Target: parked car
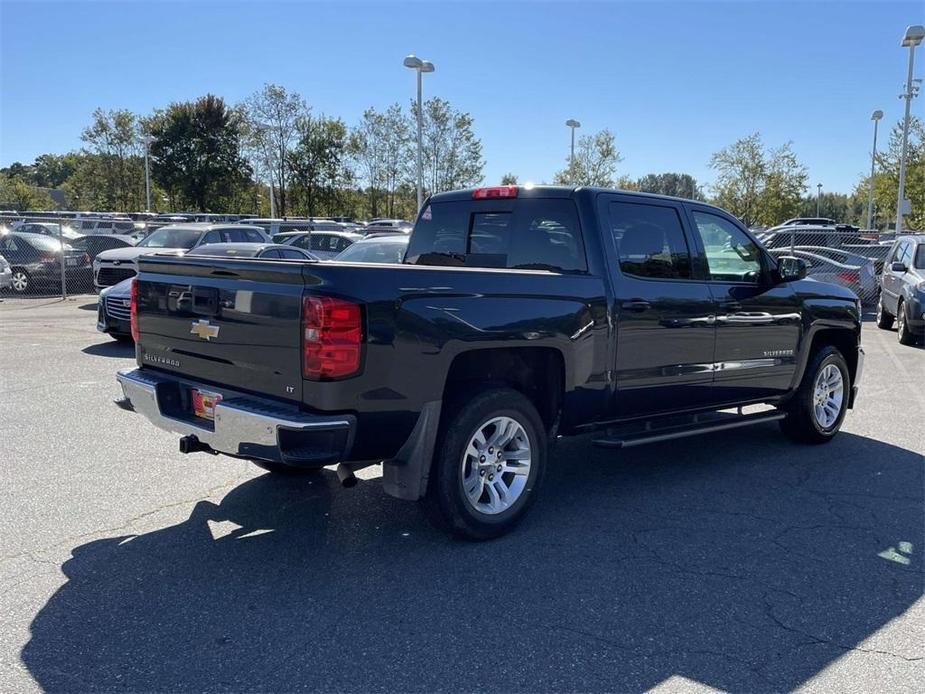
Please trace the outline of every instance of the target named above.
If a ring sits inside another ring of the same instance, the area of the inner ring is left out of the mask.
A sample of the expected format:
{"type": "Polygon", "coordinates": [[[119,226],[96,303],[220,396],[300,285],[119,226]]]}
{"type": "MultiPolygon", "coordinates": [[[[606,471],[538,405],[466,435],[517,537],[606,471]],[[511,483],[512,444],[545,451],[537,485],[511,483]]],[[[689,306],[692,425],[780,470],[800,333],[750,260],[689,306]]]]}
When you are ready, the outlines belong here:
{"type": "Polygon", "coordinates": [[[132,278],[128,278],[112,286],[103,288],[98,299],[97,330],[107,334],[120,341],[129,341],[133,339],[131,330],[130,315],[132,278]]]}
{"type": "Polygon", "coordinates": [[[83,251],[72,249],[67,243],[63,244],[58,240],[47,235],[31,233],[13,232],[0,237],[0,253],[11,266],[11,286],[13,291],[21,294],[46,289],[61,288],[61,264],[64,260],[65,281],[71,290],[86,290],[91,286],[92,274],[89,256],[83,251]]]}
{"type": "Polygon", "coordinates": [[[367,226],[399,228],[408,231],[413,227],[412,223],[405,220],[382,218],[376,218],[368,221],[367,226]]]}
{"type": "Polygon", "coordinates": [[[377,263],[382,264],[387,263],[398,264],[402,263],[409,241],[409,235],[401,234],[391,234],[382,236],[362,238],[349,246],[333,259],[337,261],[356,263],[377,263]]]}
{"type": "Polygon", "coordinates": [[[82,218],[73,220],[71,224],[75,231],[82,235],[95,235],[106,234],[129,235],[135,233],[141,228],[143,228],[143,223],[139,222],[140,226],[136,226],[136,223],[130,219],[118,220],[120,219],[106,219],[82,218]]]}
{"type": "Polygon", "coordinates": [[[778,227],[798,225],[801,226],[835,226],[836,222],[834,219],[818,217],[798,217],[789,219],[778,225],[778,227]]]}
{"type": "Polygon", "coordinates": [[[782,249],[769,249],[769,253],[778,257],[791,254],[806,261],[808,268],[808,276],[812,279],[841,285],[852,290],[861,299],[872,304],[877,300],[879,285],[874,260],[841,250],[822,247],[795,247],[792,251],[788,248],[782,249]]]}
{"type": "Polygon", "coordinates": [[[409,235],[411,231],[411,228],[370,225],[361,230],[365,237],[380,236],[386,234],[400,234],[409,235]]]}
{"type": "Polygon", "coordinates": [[[12,269],[9,263],[4,256],[0,255],[0,291],[6,290],[12,287],[12,269]]]}
{"type": "Polygon", "coordinates": [[[135,246],[104,251],[98,254],[93,262],[94,287],[98,290],[113,285],[137,273],[137,259],[144,255],[159,253],[181,254],[194,248],[211,243],[240,242],[266,243],[270,240],[260,228],[241,224],[224,224],[188,223],[161,227],[146,237],[135,246]]]}
{"type": "Polygon", "coordinates": [[[268,236],[273,237],[282,232],[311,231],[311,221],[306,219],[300,220],[265,218],[253,218],[241,220],[241,224],[253,225],[262,229],[268,236]]]}
{"type": "Polygon", "coordinates": [[[857,230],[844,229],[822,226],[791,225],[787,227],[777,227],[766,231],[759,237],[763,245],[768,249],[779,248],[788,248],[792,245],[798,246],[809,245],[836,248],[840,248],[847,244],[858,244],[861,240],[857,230]]]}
{"type": "Polygon", "coordinates": [[[138,241],[132,236],[109,234],[90,234],[92,235],[82,236],[69,242],[73,248],[87,252],[91,260],[95,259],[98,254],[104,251],[120,248],[134,247],[138,241]]]}
{"type": "Polygon", "coordinates": [[[267,259],[302,260],[309,260],[316,261],[320,259],[304,249],[276,243],[219,243],[200,246],[187,253],[187,255],[200,256],[213,256],[267,259]]]}
{"type": "Polygon", "coordinates": [[[75,231],[73,227],[62,223],[38,222],[25,221],[13,226],[13,230],[20,233],[38,234],[48,236],[57,239],[61,238],[68,242],[72,240],[80,238],[81,234],[75,231]]]}
{"type": "Polygon", "coordinates": [[[877,310],[877,325],[882,329],[890,329],[895,321],[897,328],[897,336],[900,344],[911,345],[920,341],[925,334],[925,235],[899,236],[894,242],[881,276],[881,292],[877,310]]]}
{"type": "Polygon", "coordinates": [[[777,422],[795,440],[814,443],[831,441],[854,402],[863,363],[860,303],[843,287],[805,279],[806,265],[801,259],[768,255],[734,216],[702,202],[589,187],[503,186],[436,194],[423,205],[402,265],[331,263],[252,263],[211,257],[206,275],[199,257],[141,257],[132,315],[138,368],[118,373],[125,397],[137,413],[180,437],[181,452],[222,452],[279,472],[305,471],[336,463],[339,477],[350,486],[356,470],[381,461],[385,492],[406,500],[422,500],[430,517],[453,533],[480,540],[508,532],[534,501],[544,473],[548,440],[589,431],[597,447],[620,448],[759,423],[777,422]],[[197,305],[177,300],[177,286],[189,291],[197,305]],[[734,408],[760,404],[765,407],[746,414],[734,408]]]}
{"type": "Polygon", "coordinates": [[[286,245],[302,248],[309,251],[315,256],[323,260],[332,259],[355,242],[363,238],[361,235],[344,232],[325,232],[312,232],[293,235],[285,240],[286,245]]]}

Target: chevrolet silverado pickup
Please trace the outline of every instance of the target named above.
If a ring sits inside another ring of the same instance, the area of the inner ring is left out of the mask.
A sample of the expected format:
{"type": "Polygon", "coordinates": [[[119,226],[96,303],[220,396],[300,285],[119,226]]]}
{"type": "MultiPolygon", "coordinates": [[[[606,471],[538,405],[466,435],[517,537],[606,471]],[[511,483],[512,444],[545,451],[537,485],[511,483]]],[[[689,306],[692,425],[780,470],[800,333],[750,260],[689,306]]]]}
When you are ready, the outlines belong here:
{"type": "Polygon", "coordinates": [[[501,535],[521,519],[536,497],[546,465],[548,444],[560,436],[587,433],[597,447],[619,448],[774,421],[794,440],[822,444],[835,436],[855,398],[863,364],[859,299],[848,289],[807,279],[803,260],[769,255],[734,216],[701,202],[597,188],[502,186],[436,194],[421,208],[402,264],[376,264],[151,255],[141,257],[130,308],[138,368],[117,374],[129,406],[163,429],[178,434],[181,452],[223,453],[281,473],[309,472],[334,463],[341,481],[349,487],[358,468],[381,463],[384,491],[401,499],[420,500],[434,522],[458,535],[479,540],[501,535]]]}

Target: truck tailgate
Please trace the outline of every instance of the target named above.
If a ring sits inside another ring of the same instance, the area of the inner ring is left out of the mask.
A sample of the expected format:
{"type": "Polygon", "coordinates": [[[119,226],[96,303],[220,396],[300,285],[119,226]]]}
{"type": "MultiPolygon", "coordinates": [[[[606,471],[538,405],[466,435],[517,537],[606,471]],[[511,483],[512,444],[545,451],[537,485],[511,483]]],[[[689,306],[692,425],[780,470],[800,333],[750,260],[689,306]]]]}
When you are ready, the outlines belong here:
{"type": "Polygon", "coordinates": [[[136,348],[140,364],[191,377],[198,381],[221,383],[225,387],[298,402],[302,395],[301,313],[304,263],[246,259],[206,258],[176,258],[151,256],[141,259],[138,283],[138,319],[140,338],[136,348]]]}

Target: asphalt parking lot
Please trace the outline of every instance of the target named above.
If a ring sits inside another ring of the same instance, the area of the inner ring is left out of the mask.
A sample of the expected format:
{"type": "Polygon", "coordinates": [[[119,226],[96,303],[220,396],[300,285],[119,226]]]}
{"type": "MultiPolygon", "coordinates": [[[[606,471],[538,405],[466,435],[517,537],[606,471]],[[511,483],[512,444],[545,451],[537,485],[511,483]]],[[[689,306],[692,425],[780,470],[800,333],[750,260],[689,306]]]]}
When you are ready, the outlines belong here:
{"type": "Polygon", "coordinates": [[[0,303],[0,519],[0,691],[97,690],[575,691],[703,690],[921,691],[925,676],[923,457],[925,450],[925,349],[898,346],[894,334],[865,325],[866,368],[861,400],[834,443],[820,448],[789,444],[773,426],[740,430],[619,453],[593,449],[584,437],[557,446],[541,500],[515,534],[487,544],[452,541],[427,525],[416,505],[388,498],[370,469],[355,489],[341,490],[332,471],[312,478],[281,479],[230,458],[179,454],[175,438],[113,404],[122,394],[112,374],[134,363],[134,351],[94,331],[95,296],[66,301],[8,299],[0,303]]]}

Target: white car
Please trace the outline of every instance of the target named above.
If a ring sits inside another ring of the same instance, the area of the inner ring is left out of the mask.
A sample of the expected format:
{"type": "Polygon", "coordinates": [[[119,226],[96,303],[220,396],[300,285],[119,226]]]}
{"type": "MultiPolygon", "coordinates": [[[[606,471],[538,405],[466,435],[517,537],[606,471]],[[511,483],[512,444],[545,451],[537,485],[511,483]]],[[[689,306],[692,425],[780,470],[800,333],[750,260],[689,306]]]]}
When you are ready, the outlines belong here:
{"type": "Polygon", "coordinates": [[[94,286],[98,292],[106,287],[114,285],[137,274],[139,257],[156,253],[181,255],[194,248],[213,243],[267,243],[271,241],[261,229],[252,225],[229,224],[187,223],[165,226],[153,232],[135,246],[104,251],[96,256],[93,263],[94,286]]]}
{"type": "Polygon", "coordinates": [[[12,271],[9,262],[2,256],[0,256],[0,291],[11,288],[12,286],[12,271]]]}

